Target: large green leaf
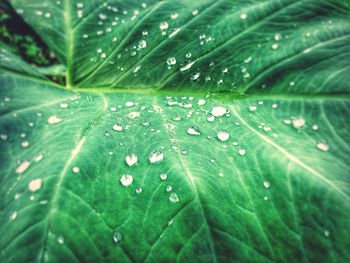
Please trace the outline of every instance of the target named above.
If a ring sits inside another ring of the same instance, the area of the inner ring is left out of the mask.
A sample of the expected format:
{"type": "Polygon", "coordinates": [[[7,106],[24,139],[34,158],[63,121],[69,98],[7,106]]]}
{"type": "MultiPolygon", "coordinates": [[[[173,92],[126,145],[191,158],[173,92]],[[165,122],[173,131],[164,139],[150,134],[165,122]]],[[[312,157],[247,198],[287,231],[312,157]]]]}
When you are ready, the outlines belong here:
{"type": "Polygon", "coordinates": [[[350,86],[350,35],[349,2],[345,0],[263,1],[188,1],[72,1],[12,0],[14,7],[57,54],[67,70],[67,87],[62,87],[49,81],[34,68],[4,49],[0,49],[0,155],[1,171],[0,262],[312,262],[348,262],[350,242],[349,140],[350,86]],[[177,62],[168,69],[167,60],[173,56],[177,62]]]}

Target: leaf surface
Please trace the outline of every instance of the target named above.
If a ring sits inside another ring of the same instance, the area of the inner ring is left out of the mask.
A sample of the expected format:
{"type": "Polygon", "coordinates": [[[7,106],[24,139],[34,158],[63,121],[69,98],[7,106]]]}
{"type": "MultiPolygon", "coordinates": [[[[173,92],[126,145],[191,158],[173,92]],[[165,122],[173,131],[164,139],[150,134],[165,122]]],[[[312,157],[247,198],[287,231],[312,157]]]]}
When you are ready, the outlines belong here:
{"type": "Polygon", "coordinates": [[[350,261],[348,250],[350,246],[349,164],[347,160],[350,154],[348,117],[350,112],[349,83],[349,3],[345,1],[228,1],[91,1],[28,1],[12,0],[14,7],[57,54],[66,67],[67,87],[62,87],[49,81],[36,69],[4,49],[0,50],[0,157],[1,167],[0,262],[345,262],[350,261]]]}

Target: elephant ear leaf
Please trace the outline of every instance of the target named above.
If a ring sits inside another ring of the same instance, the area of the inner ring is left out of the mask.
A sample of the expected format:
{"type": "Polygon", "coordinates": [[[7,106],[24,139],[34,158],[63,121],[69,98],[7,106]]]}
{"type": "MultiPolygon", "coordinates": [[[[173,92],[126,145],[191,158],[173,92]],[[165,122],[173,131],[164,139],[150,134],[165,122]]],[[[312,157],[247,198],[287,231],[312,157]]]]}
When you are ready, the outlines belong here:
{"type": "Polygon", "coordinates": [[[0,181],[0,262],[287,262],[350,262],[350,201],[350,163],[350,125],[348,118],[350,111],[350,7],[349,1],[289,0],[221,0],[179,1],[89,0],[32,1],[10,0],[11,4],[27,23],[38,33],[64,66],[66,85],[62,86],[47,79],[35,65],[29,65],[4,47],[0,48],[0,181]]]}

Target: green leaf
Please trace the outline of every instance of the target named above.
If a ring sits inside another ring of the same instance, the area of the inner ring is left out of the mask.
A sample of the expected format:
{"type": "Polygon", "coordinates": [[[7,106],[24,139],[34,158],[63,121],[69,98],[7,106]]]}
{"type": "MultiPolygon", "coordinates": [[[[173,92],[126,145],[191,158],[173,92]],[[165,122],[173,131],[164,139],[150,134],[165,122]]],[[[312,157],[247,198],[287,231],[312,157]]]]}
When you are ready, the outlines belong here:
{"type": "Polygon", "coordinates": [[[27,64],[4,48],[0,49],[0,146],[1,178],[0,223],[0,262],[348,262],[350,242],[349,138],[350,88],[349,2],[344,0],[264,1],[214,0],[144,1],[34,1],[12,0],[12,4],[23,17],[42,37],[66,67],[67,80],[66,87],[55,84],[45,78],[39,69],[27,64]]]}

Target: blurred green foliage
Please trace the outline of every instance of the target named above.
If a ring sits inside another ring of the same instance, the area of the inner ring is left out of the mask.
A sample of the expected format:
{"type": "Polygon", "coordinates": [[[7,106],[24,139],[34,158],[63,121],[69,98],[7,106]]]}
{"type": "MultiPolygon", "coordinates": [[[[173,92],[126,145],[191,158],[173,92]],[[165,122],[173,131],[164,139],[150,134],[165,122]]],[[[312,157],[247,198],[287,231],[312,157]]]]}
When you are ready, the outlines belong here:
{"type": "Polygon", "coordinates": [[[28,62],[35,65],[40,66],[48,66],[56,64],[57,60],[53,52],[51,52],[45,44],[35,32],[27,25],[6,0],[0,0],[0,39],[1,45],[5,45],[9,47],[11,51],[24,59],[28,62]]]}

